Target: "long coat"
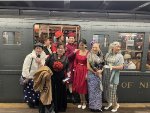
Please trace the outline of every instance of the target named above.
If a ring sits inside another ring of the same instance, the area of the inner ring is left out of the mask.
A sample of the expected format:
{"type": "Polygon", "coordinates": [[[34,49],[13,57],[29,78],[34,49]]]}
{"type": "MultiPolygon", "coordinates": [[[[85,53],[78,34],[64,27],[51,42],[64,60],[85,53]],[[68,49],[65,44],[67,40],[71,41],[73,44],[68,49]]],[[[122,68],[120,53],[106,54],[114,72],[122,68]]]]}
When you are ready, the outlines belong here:
{"type": "MultiPolygon", "coordinates": [[[[23,64],[22,73],[23,77],[30,78],[31,78],[32,80],[33,76],[38,69],[39,68],[38,63],[37,65],[35,58],[36,60],[37,55],[36,57],[36,53],[33,49],[32,53],[28,54],[25,59],[23,64]],[[31,70],[29,69],[30,67],[31,64],[31,70]],[[32,65],[31,63],[32,61],[32,65]]],[[[42,62],[42,65],[46,64],[45,63],[45,61],[47,57],[44,51],[42,51],[40,58],[42,62]]]]}

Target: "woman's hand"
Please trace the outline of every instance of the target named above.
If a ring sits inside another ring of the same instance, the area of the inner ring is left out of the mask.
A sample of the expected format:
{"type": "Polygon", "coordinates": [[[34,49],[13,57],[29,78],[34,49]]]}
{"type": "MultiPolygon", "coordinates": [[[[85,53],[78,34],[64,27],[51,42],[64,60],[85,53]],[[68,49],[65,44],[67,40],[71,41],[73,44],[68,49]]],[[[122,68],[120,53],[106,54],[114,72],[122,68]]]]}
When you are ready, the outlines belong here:
{"type": "Polygon", "coordinates": [[[34,59],[36,60],[36,64],[37,62],[40,66],[41,62],[41,59],[39,58],[34,59]]]}
{"type": "Polygon", "coordinates": [[[85,80],[87,80],[87,75],[86,73],[85,80]]]}
{"type": "Polygon", "coordinates": [[[72,52],[76,53],[79,49],[76,49],[72,52]]]}
{"type": "Polygon", "coordinates": [[[67,73],[67,77],[71,77],[71,71],[70,71],[68,72],[67,73]]]}
{"type": "Polygon", "coordinates": [[[29,78],[25,78],[23,82],[25,84],[27,84],[29,80],[29,78]]]}
{"type": "Polygon", "coordinates": [[[96,73],[97,76],[101,77],[102,75],[102,71],[104,70],[97,70],[96,73]]]}

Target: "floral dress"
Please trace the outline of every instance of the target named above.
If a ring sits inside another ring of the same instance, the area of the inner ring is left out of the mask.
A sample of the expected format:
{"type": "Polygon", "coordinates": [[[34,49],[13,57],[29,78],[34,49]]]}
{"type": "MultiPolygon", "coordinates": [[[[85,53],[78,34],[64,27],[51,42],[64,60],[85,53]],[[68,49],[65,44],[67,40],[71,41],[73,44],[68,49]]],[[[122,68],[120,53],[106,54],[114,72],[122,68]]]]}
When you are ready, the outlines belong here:
{"type": "MultiPolygon", "coordinates": [[[[101,110],[102,104],[102,89],[100,84],[102,84],[102,79],[100,77],[89,71],[88,70],[88,75],[87,80],[88,86],[89,102],[89,108],[95,110],[101,110]]],[[[94,70],[94,68],[101,69],[102,69],[104,62],[102,53],[98,55],[94,54],[95,53],[90,52],[88,56],[88,62],[89,62],[92,69],[94,70]]]]}

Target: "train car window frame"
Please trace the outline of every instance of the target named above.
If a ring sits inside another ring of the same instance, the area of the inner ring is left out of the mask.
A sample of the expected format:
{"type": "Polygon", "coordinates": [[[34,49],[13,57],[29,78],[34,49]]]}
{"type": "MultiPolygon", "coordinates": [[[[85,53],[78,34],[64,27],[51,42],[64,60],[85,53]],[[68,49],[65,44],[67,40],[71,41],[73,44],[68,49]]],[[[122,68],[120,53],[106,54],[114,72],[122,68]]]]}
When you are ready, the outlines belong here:
{"type": "Polygon", "coordinates": [[[106,48],[107,47],[108,49],[109,43],[109,39],[110,41],[109,37],[110,38],[108,34],[93,34],[93,38],[92,41],[100,43],[100,44],[102,48],[106,48]],[[105,43],[102,43],[103,42],[105,43]]]}
{"type": "Polygon", "coordinates": [[[54,36],[55,32],[59,30],[63,32],[64,33],[65,41],[64,39],[66,45],[67,43],[67,41],[69,32],[74,32],[75,34],[75,40],[77,44],[80,39],[80,37],[81,27],[79,25],[63,24],[59,24],[43,23],[35,23],[33,26],[34,43],[38,42],[42,42],[43,44],[43,39],[45,38],[49,38],[52,42],[52,43],[56,41],[54,36]]]}
{"type": "Polygon", "coordinates": [[[149,37],[149,42],[147,55],[146,67],[146,71],[150,71],[150,34],[149,37]]]}
{"type": "Polygon", "coordinates": [[[7,46],[11,45],[15,45],[20,46],[21,44],[21,33],[18,31],[3,31],[2,34],[2,41],[3,39],[2,43],[3,45],[7,45],[7,46]]]}
{"type": "Polygon", "coordinates": [[[145,33],[143,32],[118,32],[118,38],[117,42],[118,40],[121,44],[121,53],[123,54],[125,62],[124,66],[124,70],[122,71],[141,71],[142,58],[143,54],[143,48],[145,36],[145,33]]]}

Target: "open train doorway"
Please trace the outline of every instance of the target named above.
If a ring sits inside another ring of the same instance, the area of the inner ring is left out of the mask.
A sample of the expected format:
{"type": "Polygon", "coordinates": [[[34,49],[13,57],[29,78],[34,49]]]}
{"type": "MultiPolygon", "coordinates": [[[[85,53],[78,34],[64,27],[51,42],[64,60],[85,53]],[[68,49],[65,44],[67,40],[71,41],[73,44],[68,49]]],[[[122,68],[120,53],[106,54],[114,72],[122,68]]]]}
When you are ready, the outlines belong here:
{"type": "Polygon", "coordinates": [[[43,40],[44,38],[48,38],[52,41],[50,42],[53,43],[56,41],[55,34],[55,32],[59,31],[63,32],[64,36],[64,43],[67,44],[68,42],[68,35],[71,31],[72,32],[75,34],[75,41],[77,44],[80,39],[80,26],[78,25],[74,25],[58,24],[49,24],[41,23],[37,23],[35,24],[34,25],[34,43],[38,42],[42,42],[43,44],[43,40]]]}

